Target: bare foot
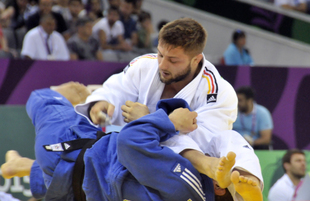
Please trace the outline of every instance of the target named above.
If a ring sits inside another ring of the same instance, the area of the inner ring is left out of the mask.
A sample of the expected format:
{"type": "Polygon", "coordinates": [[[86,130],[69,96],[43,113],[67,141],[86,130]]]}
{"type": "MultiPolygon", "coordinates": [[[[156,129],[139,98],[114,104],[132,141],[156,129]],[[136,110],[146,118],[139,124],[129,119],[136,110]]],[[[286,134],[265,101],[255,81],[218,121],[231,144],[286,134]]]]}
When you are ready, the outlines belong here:
{"type": "Polygon", "coordinates": [[[30,175],[31,168],[34,161],[34,160],[20,156],[17,151],[11,150],[7,152],[5,156],[6,162],[1,167],[2,176],[7,179],[9,179],[16,176],[19,177],[27,176],[30,175]]]}
{"type": "Polygon", "coordinates": [[[65,83],[58,86],[52,86],[51,89],[59,93],[65,97],[72,105],[76,105],[85,102],[86,98],[90,95],[90,91],[84,85],[77,82],[67,82],[69,83],[65,83]]]}
{"type": "Polygon", "coordinates": [[[231,175],[231,180],[234,186],[236,191],[243,197],[244,201],[263,201],[263,198],[261,190],[259,186],[259,183],[253,179],[248,177],[249,176],[240,176],[240,174],[238,171],[234,171],[231,175]]]}
{"type": "Polygon", "coordinates": [[[217,167],[217,169],[215,172],[215,179],[218,183],[221,188],[227,188],[231,183],[230,172],[232,168],[235,163],[236,154],[233,152],[229,152],[226,157],[221,157],[217,167]]]}

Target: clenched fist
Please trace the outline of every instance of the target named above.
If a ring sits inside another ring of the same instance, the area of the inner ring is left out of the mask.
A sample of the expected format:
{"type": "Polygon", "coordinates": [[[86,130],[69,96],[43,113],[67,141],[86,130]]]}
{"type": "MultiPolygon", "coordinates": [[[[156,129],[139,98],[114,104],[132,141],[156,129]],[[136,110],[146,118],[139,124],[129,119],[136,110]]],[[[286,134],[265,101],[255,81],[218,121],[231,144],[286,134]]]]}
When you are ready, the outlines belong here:
{"type": "Polygon", "coordinates": [[[96,124],[100,125],[105,124],[106,120],[106,118],[103,114],[102,116],[102,112],[107,114],[110,117],[112,117],[114,112],[115,106],[106,101],[100,101],[93,105],[93,106],[90,111],[90,117],[93,123],[96,124]]]}
{"type": "Polygon", "coordinates": [[[174,125],[176,130],[181,132],[182,133],[188,133],[194,131],[196,128],[197,130],[197,121],[196,119],[198,115],[196,112],[192,112],[188,110],[190,109],[184,108],[179,108],[175,110],[169,115],[169,118],[174,125]]]}
{"type": "Polygon", "coordinates": [[[135,120],[140,118],[150,113],[148,108],[147,106],[137,102],[127,101],[126,100],[125,106],[124,104],[121,108],[123,112],[122,113],[123,118],[124,116],[124,121],[128,123],[135,120]]]}

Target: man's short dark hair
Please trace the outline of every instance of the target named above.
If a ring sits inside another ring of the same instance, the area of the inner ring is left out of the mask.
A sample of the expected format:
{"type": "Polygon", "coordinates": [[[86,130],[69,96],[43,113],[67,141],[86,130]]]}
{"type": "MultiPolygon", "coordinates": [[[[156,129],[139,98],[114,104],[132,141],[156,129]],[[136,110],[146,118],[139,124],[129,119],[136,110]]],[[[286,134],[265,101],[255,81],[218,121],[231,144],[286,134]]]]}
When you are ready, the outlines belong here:
{"type": "Polygon", "coordinates": [[[48,20],[56,20],[54,16],[55,15],[53,15],[50,13],[46,14],[43,14],[40,18],[40,23],[44,22],[48,20]]]}
{"type": "Polygon", "coordinates": [[[143,11],[139,14],[138,19],[138,20],[141,24],[143,22],[147,19],[151,19],[151,14],[149,12],[143,11]]]}
{"type": "Polygon", "coordinates": [[[76,27],[80,27],[84,26],[88,23],[93,22],[90,18],[86,17],[81,17],[83,18],[79,18],[76,23],[76,27]]]}
{"type": "Polygon", "coordinates": [[[255,91],[252,87],[246,86],[245,86],[238,88],[236,91],[237,94],[243,94],[246,98],[247,99],[251,99],[255,100],[255,91]]]}
{"type": "Polygon", "coordinates": [[[123,0],[127,3],[128,3],[132,4],[135,9],[136,5],[136,0],[123,0]]]}
{"type": "Polygon", "coordinates": [[[110,8],[109,6],[108,13],[113,12],[117,12],[119,16],[120,14],[119,9],[117,7],[113,6],[111,6],[110,8]]]}
{"type": "Polygon", "coordinates": [[[304,155],[306,154],[302,151],[298,149],[290,149],[292,150],[288,150],[285,154],[282,159],[282,166],[285,173],[286,171],[286,169],[284,167],[284,163],[290,163],[291,161],[292,155],[296,154],[300,154],[304,155]]]}
{"type": "Polygon", "coordinates": [[[76,2],[76,1],[80,3],[81,4],[82,4],[82,0],[69,0],[68,4],[73,3],[71,2],[76,2]]]}
{"type": "Polygon", "coordinates": [[[243,38],[247,36],[246,35],[244,31],[238,29],[236,30],[235,30],[232,36],[232,42],[235,43],[236,43],[239,38],[243,38]]]}

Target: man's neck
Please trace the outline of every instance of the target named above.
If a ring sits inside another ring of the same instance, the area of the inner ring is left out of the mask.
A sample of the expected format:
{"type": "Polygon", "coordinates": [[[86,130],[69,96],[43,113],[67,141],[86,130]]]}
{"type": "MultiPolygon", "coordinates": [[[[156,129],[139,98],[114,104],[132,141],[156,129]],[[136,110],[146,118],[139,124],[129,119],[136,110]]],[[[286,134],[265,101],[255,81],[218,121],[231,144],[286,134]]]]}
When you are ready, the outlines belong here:
{"type": "Polygon", "coordinates": [[[82,35],[84,34],[79,34],[78,32],[78,36],[82,41],[87,42],[88,42],[89,38],[89,37],[82,35]]]}
{"type": "Polygon", "coordinates": [[[297,186],[301,180],[300,178],[297,178],[290,173],[287,173],[287,174],[294,185],[295,186],[297,186]]]}
{"type": "Polygon", "coordinates": [[[193,80],[199,73],[202,67],[202,62],[200,62],[196,69],[196,71],[188,76],[188,77],[181,81],[172,83],[169,85],[165,85],[165,87],[164,91],[168,91],[172,94],[168,95],[172,97],[169,98],[175,97],[174,96],[193,80]]]}

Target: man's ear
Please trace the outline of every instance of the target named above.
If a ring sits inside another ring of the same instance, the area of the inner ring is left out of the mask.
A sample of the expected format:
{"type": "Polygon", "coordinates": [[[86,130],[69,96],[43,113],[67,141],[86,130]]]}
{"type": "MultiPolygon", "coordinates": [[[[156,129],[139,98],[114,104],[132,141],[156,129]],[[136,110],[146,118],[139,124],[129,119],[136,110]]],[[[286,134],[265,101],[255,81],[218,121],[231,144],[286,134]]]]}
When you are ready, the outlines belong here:
{"type": "Polygon", "coordinates": [[[199,54],[194,57],[193,58],[191,62],[191,65],[197,67],[195,66],[199,66],[198,65],[203,58],[202,52],[201,54],[199,54]]]}
{"type": "Polygon", "coordinates": [[[283,164],[285,170],[288,171],[290,168],[290,163],[287,163],[287,162],[283,164]]]}

